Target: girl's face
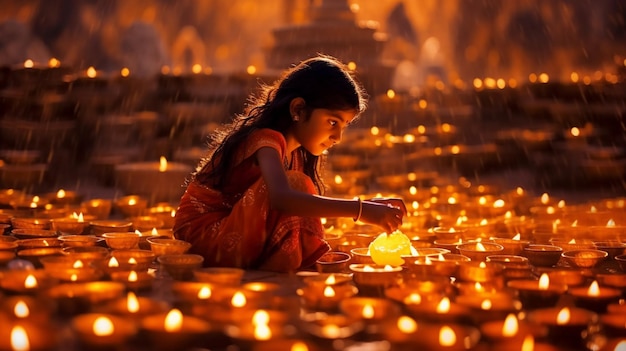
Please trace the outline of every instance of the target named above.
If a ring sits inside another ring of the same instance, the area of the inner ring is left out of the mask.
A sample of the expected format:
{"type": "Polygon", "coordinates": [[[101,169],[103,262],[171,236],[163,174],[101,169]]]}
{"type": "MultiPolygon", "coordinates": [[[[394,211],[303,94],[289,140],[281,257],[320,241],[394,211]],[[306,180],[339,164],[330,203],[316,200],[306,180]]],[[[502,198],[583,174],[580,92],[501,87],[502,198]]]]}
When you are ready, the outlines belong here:
{"type": "Polygon", "coordinates": [[[343,131],[349,123],[356,115],[356,111],[352,110],[331,110],[319,108],[312,111],[310,117],[307,119],[301,116],[298,122],[295,122],[294,131],[294,135],[299,144],[312,154],[318,156],[324,151],[341,141],[343,131]]]}

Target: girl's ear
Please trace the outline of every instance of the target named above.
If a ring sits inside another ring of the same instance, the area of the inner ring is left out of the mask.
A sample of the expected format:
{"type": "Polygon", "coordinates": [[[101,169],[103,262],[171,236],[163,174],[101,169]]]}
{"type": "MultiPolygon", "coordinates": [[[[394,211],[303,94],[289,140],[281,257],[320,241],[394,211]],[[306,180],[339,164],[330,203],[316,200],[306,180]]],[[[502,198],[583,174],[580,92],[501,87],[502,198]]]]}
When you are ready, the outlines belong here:
{"type": "Polygon", "coordinates": [[[293,120],[296,121],[299,119],[304,117],[302,114],[304,111],[306,104],[304,99],[300,97],[295,97],[297,98],[292,99],[290,103],[289,109],[290,115],[291,115],[293,120]]]}

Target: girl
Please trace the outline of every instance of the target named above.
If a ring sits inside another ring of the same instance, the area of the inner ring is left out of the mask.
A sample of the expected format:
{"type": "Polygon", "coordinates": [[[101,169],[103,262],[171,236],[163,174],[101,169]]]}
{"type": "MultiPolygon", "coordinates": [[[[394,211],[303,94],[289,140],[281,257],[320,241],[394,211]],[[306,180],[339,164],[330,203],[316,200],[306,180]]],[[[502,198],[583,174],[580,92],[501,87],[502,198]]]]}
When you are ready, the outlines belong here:
{"type": "Polygon", "coordinates": [[[254,98],[243,115],[238,115],[233,122],[215,133],[210,143],[210,154],[202,160],[190,179],[177,211],[174,232],[175,237],[192,243],[190,251],[203,256],[207,266],[221,266],[287,272],[310,266],[330,248],[324,239],[320,217],[350,217],[377,226],[390,233],[400,226],[406,209],[402,199],[339,199],[321,196],[323,186],[318,172],[320,155],[341,140],[343,130],[366,108],[365,93],[343,64],[331,57],[319,56],[304,61],[289,70],[273,86],[265,87],[260,96],[254,98]]]}

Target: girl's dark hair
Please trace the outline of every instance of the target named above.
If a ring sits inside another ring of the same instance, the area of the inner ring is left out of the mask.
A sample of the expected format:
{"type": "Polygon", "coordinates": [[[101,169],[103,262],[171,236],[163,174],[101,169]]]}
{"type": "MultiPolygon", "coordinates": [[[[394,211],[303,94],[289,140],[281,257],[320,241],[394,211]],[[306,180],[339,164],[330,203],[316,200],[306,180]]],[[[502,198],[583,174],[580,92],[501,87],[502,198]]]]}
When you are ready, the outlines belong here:
{"type": "MultiPolygon", "coordinates": [[[[310,118],[311,112],[315,109],[321,108],[333,110],[354,110],[359,114],[366,109],[366,92],[351,74],[349,69],[335,58],[324,55],[319,55],[302,62],[288,70],[271,86],[263,85],[258,95],[252,94],[244,112],[235,116],[233,121],[214,132],[209,142],[209,155],[201,160],[196,171],[192,175],[192,180],[207,184],[217,189],[223,189],[225,179],[231,166],[236,149],[253,131],[263,128],[273,129],[285,135],[293,123],[290,111],[290,103],[294,98],[301,97],[305,102],[305,119],[310,118]]],[[[299,153],[304,163],[304,173],[310,177],[320,193],[323,193],[323,183],[319,175],[319,157],[312,154],[301,146],[294,151],[299,153]]]]}

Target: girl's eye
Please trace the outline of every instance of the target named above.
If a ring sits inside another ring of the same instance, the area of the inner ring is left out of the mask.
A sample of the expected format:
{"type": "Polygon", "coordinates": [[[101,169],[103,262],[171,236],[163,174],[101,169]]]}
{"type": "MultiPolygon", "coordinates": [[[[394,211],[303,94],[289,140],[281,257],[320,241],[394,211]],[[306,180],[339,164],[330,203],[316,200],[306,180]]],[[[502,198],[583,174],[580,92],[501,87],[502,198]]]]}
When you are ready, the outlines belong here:
{"type": "Polygon", "coordinates": [[[331,120],[330,119],[329,123],[331,126],[335,126],[337,125],[337,121],[331,120]]]}

